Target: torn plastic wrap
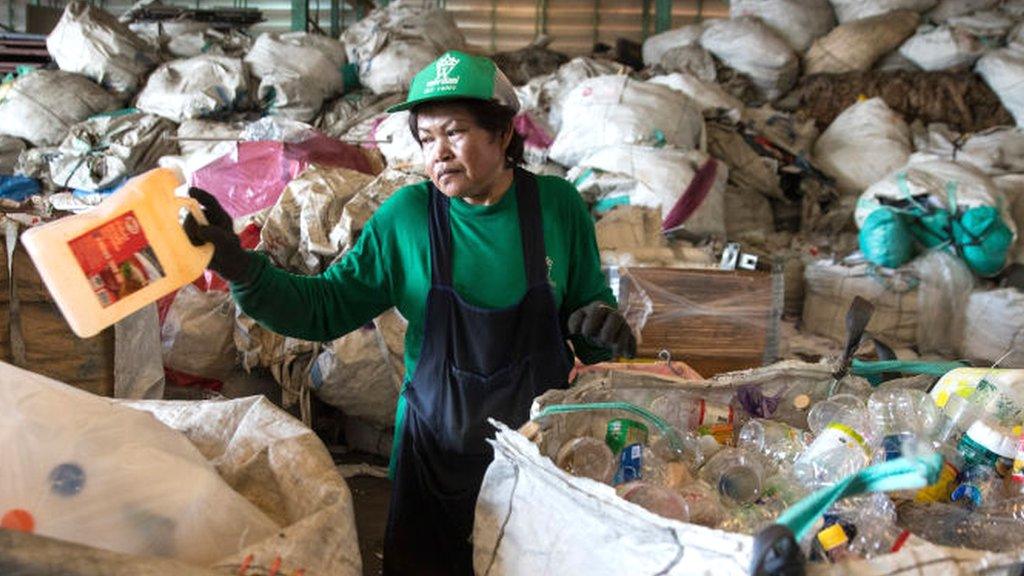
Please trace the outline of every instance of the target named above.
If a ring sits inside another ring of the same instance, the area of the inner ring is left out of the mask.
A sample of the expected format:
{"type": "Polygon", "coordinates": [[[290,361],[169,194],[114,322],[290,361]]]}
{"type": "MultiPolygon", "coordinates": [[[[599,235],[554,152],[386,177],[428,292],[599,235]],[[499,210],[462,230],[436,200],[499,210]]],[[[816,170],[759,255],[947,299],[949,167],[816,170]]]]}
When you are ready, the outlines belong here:
{"type": "Polygon", "coordinates": [[[369,158],[358,148],[318,134],[313,137],[300,142],[263,141],[249,142],[238,142],[234,152],[219,159],[198,170],[193,174],[191,184],[204,189],[214,195],[233,218],[253,213],[271,206],[277,201],[285,186],[310,164],[349,168],[367,174],[374,173],[369,158]]]}
{"type": "Polygon", "coordinates": [[[778,355],[779,322],[784,304],[783,271],[771,273],[737,271],[727,272],[705,269],[640,268],[617,268],[620,307],[638,338],[638,355],[645,357],[657,357],[666,349],[673,359],[681,360],[694,367],[699,373],[708,375],[737,369],[754,367],[774,361],[778,355]]]}

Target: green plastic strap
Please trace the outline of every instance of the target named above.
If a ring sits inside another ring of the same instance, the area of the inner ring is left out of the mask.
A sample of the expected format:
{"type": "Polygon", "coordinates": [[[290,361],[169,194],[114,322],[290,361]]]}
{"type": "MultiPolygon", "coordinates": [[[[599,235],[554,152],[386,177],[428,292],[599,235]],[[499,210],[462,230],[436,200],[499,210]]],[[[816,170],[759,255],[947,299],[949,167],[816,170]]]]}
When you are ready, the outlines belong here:
{"type": "Polygon", "coordinates": [[[621,195],[617,196],[612,196],[604,198],[596,202],[594,206],[594,209],[597,213],[602,214],[610,211],[617,206],[626,206],[630,205],[630,197],[627,195],[621,195]]]}
{"type": "Polygon", "coordinates": [[[937,453],[911,458],[899,458],[865,468],[833,486],[824,488],[806,497],[789,508],[779,516],[775,523],[789,527],[798,543],[829,508],[840,499],[865,493],[904,490],[921,488],[936,483],[942,464],[942,456],[937,453]]]}
{"type": "Polygon", "coordinates": [[[620,410],[632,413],[643,418],[655,426],[662,435],[668,438],[672,448],[676,450],[683,450],[682,440],[671,426],[658,416],[643,408],[627,402],[601,402],[597,403],[567,404],[548,406],[540,411],[535,420],[551,415],[568,413],[609,410],[620,410]]]}
{"type": "Polygon", "coordinates": [[[872,376],[892,372],[907,374],[924,374],[939,377],[954,369],[968,367],[967,363],[956,361],[937,362],[921,361],[888,360],[884,361],[867,361],[853,358],[851,370],[853,374],[859,376],[872,376]]]}

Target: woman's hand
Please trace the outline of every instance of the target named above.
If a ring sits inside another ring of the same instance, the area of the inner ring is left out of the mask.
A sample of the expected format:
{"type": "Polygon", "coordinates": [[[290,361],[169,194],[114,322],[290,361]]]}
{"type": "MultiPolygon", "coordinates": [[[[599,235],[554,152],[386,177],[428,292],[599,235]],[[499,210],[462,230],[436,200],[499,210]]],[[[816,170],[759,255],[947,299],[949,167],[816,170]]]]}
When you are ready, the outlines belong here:
{"type": "Polygon", "coordinates": [[[214,247],[214,254],[208,267],[230,282],[240,283],[247,280],[252,256],[242,248],[240,240],[234,232],[232,219],[219,203],[215,197],[200,188],[191,187],[188,194],[201,204],[209,224],[205,225],[199,223],[191,214],[187,215],[183,227],[191,243],[197,247],[210,242],[214,247]]]}
{"type": "Polygon", "coordinates": [[[568,330],[570,335],[579,335],[599,346],[611,349],[614,357],[622,357],[633,358],[636,353],[636,339],[624,317],[617,309],[601,301],[594,301],[572,313],[568,320],[568,330]]]}

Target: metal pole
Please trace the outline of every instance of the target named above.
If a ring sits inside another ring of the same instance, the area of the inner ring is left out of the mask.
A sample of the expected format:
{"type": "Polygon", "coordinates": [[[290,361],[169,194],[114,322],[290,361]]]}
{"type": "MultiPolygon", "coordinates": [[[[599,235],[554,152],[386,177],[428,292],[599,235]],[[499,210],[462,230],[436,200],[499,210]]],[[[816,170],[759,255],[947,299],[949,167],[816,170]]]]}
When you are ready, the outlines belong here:
{"type": "Polygon", "coordinates": [[[291,0],[291,27],[292,31],[306,31],[307,29],[309,12],[308,0],[291,0]]]}
{"type": "Polygon", "coordinates": [[[341,5],[340,0],[331,0],[330,15],[330,33],[332,37],[337,38],[340,34],[341,28],[340,24],[341,8],[340,10],[341,5]]]}
{"type": "Polygon", "coordinates": [[[655,32],[660,33],[669,30],[672,24],[672,4],[671,0],[656,0],[655,9],[655,32]]]}

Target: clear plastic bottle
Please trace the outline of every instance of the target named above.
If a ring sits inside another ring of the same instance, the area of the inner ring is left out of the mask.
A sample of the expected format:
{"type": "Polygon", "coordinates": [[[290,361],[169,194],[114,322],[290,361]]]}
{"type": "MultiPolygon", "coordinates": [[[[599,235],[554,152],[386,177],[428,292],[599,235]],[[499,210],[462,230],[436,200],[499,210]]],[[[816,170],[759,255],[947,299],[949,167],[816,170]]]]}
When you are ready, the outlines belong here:
{"type": "Polygon", "coordinates": [[[1010,432],[1002,429],[997,425],[982,419],[974,422],[960,440],[957,447],[964,459],[966,467],[981,466],[988,466],[994,468],[1001,477],[1009,475],[1012,470],[1013,461],[1016,455],[1016,442],[1010,437],[1010,432]]]}
{"type": "Polygon", "coordinates": [[[808,419],[813,428],[819,430],[814,440],[794,463],[793,472],[798,481],[810,489],[830,485],[851,475],[861,469],[870,461],[874,444],[874,439],[866,407],[858,398],[851,396],[847,399],[839,398],[846,395],[838,395],[816,405],[808,419]]]}
{"type": "Polygon", "coordinates": [[[762,455],[773,470],[791,465],[813,440],[813,436],[807,432],[799,430],[784,423],[762,419],[751,419],[740,429],[737,447],[762,455]]]}
{"type": "Polygon", "coordinates": [[[898,516],[900,525],[922,538],[939,545],[997,552],[1020,549],[1020,538],[1021,520],[1011,515],[985,510],[972,511],[966,508],[950,504],[905,502],[898,505],[898,516]]]}
{"type": "Polygon", "coordinates": [[[939,410],[937,423],[934,429],[934,441],[939,444],[949,444],[955,447],[963,435],[973,422],[977,420],[978,414],[975,407],[962,396],[954,394],[949,396],[944,406],[939,410]]]}
{"type": "Polygon", "coordinates": [[[690,522],[689,502],[674,490],[642,481],[637,481],[624,484],[617,488],[617,492],[623,499],[643,507],[649,511],[663,517],[684,522],[690,522]]]}
{"type": "Polygon", "coordinates": [[[698,480],[685,485],[676,491],[687,503],[690,515],[690,522],[710,528],[718,527],[728,516],[717,490],[698,480]]]}
{"type": "Polygon", "coordinates": [[[569,440],[559,450],[556,457],[556,464],[563,470],[575,476],[589,478],[607,484],[611,484],[616,466],[616,462],[610,448],[601,440],[590,437],[580,437],[569,440]]]}
{"type": "Polygon", "coordinates": [[[992,504],[1000,499],[1002,486],[993,467],[981,465],[970,467],[964,470],[960,483],[951,494],[950,498],[953,503],[964,507],[970,510],[975,510],[983,506],[992,504]]]}
{"type": "Polygon", "coordinates": [[[652,401],[649,410],[672,426],[680,430],[695,431],[702,427],[725,426],[733,423],[735,414],[732,406],[726,403],[716,403],[694,396],[685,395],[675,392],[670,392],[656,398],[652,401]]]}
{"type": "Polygon", "coordinates": [[[745,450],[734,448],[725,448],[711,457],[699,471],[700,478],[717,489],[720,494],[730,500],[741,503],[751,503],[759,497],[765,475],[763,466],[759,457],[745,450]]]}
{"type": "Polygon", "coordinates": [[[902,388],[888,388],[875,391],[868,399],[867,406],[875,433],[881,440],[880,458],[887,461],[906,455],[912,455],[930,450],[929,439],[938,417],[934,401],[924,391],[902,388]]]}

